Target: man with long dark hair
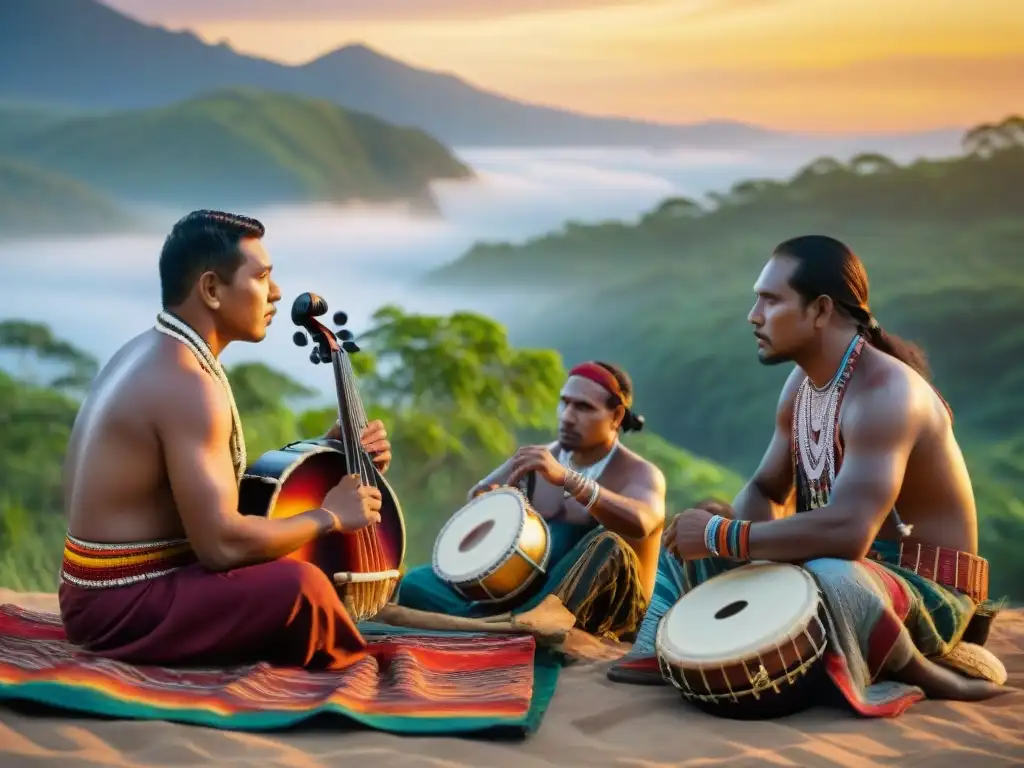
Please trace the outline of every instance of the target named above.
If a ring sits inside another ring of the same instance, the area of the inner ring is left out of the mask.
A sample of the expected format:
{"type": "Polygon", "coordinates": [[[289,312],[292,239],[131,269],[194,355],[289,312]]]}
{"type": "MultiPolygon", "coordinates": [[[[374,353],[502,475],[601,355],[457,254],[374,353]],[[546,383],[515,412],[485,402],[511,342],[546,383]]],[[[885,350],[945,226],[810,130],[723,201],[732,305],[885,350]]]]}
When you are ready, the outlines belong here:
{"type": "Polygon", "coordinates": [[[667,529],[655,595],[632,653],[609,672],[613,680],[637,681],[657,676],[653,644],[658,620],[688,590],[727,569],[754,560],[800,563],[817,578],[839,633],[831,642],[835,661],[827,666],[834,681],[861,714],[893,715],[921,696],[973,700],[994,696],[1005,690],[989,681],[951,671],[956,649],[976,615],[989,616],[987,562],[979,557],[976,507],[968,472],[952,430],[951,411],[930,382],[924,354],[918,348],[882,330],[870,309],[865,267],[851,249],[832,237],[809,235],[785,241],[777,247],[754,285],[756,299],[749,318],[762,364],[796,363],[779,398],[774,434],[759,468],[730,506],[711,502],[678,514],[667,529]],[[875,678],[889,679],[888,688],[872,687],[875,678]]]}
{"type": "MultiPolygon", "coordinates": [[[[665,481],[660,469],[620,443],[620,432],[639,431],[644,423],[634,410],[632,381],[620,367],[600,361],[587,361],[571,368],[560,394],[558,439],[548,444],[524,446],[469,491],[470,498],[502,485],[517,486],[530,475],[536,479],[530,504],[547,522],[551,539],[550,558],[547,571],[518,602],[509,603],[517,614],[532,609],[548,595],[556,595],[575,617],[577,626],[594,634],[615,639],[635,636],[654,586],[664,520],[665,481]]],[[[477,618],[509,609],[505,606],[473,602],[444,581],[427,565],[410,570],[401,583],[397,600],[400,605],[454,616],[477,618]]]]}
{"type": "MultiPolygon", "coordinates": [[[[329,532],[357,530],[379,519],[380,493],[349,475],[327,493],[323,506],[281,519],[242,515],[238,510],[239,480],[248,463],[240,420],[219,355],[231,342],[261,342],[281,297],[263,241],[264,226],[255,219],[217,211],[199,210],[177,222],[164,243],[159,264],[163,308],[153,327],[126,343],[101,370],[77,414],[63,471],[68,525],[59,591],[60,610],[68,640],[98,655],[141,664],[196,666],[264,661],[293,666],[340,668],[359,658],[366,645],[328,577],[316,565],[284,557],[329,532]]],[[[391,458],[383,425],[376,421],[363,433],[363,445],[384,466],[391,458]]]]}

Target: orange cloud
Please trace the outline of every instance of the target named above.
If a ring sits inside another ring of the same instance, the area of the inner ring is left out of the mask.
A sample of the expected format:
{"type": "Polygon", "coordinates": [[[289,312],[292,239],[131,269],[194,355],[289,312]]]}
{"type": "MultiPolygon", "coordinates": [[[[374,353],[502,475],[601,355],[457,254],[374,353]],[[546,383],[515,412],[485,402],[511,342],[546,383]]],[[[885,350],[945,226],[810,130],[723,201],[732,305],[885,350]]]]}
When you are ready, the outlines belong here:
{"type": "MultiPolygon", "coordinates": [[[[245,7],[245,18],[193,24],[211,42],[227,40],[239,50],[299,64],[350,42],[362,42],[414,66],[454,73],[477,85],[518,99],[587,112],[676,122],[726,117],[786,128],[835,129],[887,129],[969,124],[1021,109],[1019,78],[1024,51],[1024,0],[972,0],[972,4],[914,0],[547,0],[256,0],[206,0],[215,11],[196,0],[178,0],[159,5],[162,22],[189,12],[224,15],[234,8],[245,7]],[[275,8],[287,9],[287,20],[269,22],[256,17],[275,8]],[[330,15],[318,20],[309,15],[319,8],[330,15]]],[[[157,15],[158,0],[111,0],[122,7],[149,8],[157,15]]]]}
{"type": "MultiPolygon", "coordinates": [[[[552,11],[582,10],[612,6],[638,5],[644,0],[287,0],[149,0],[106,0],[106,4],[138,18],[181,24],[203,23],[209,21],[278,21],[289,22],[314,20],[328,22],[359,20],[408,20],[431,21],[461,19],[496,19],[511,15],[552,11]]],[[[717,3],[750,2],[755,0],[711,0],[717,3]]]]}

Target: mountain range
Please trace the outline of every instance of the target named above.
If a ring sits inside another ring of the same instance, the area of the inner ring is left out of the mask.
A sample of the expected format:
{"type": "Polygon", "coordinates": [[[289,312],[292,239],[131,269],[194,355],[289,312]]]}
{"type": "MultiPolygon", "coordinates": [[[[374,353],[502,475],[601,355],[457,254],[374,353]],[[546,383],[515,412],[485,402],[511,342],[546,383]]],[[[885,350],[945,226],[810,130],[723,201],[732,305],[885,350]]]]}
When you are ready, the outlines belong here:
{"type": "Polygon", "coordinates": [[[350,109],[369,113],[395,125],[417,127],[450,146],[648,145],[737,146],[778,138],[780,134],[757,126],[731,121],[714,121],[685,125],[673,125],[618,118],[589,116],[560,109],[521,102],[479,88],[454,75],[414,68],[362,45],[349,45],[302,65],[293,66],[238,53],[225,44],[209,45],[189,31],[174,31],[140,22],[94,0],[4,0],[0,5],[0,100],[93,110],[159,107],[214,90],[243,86],[328,100],[350,109]]]}
{"type": "Polygon", "coordinates": [[[247,88],[216,90],[164,107],[69,115],[45,110],[0,106],[0,236],[121,229],[131,217],[117,212],[119,206],[231,207],[283,203],[401,202],[420,213],[437,214],[431,183],[437,179],[468,180],[475,174],[438,141],[419,129],[398,127],[361,112],[350,111],[326,101],[247,88]]]}

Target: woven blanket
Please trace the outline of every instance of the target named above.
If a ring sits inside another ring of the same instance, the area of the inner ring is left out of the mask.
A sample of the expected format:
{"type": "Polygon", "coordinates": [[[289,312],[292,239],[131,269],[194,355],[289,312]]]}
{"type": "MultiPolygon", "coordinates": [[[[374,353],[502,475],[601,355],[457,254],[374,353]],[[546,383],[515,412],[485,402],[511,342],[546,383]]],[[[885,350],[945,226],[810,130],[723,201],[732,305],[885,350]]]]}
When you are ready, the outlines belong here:
{"type": "Polygon", "coordinates": [[[106,659],[81,651],[66,641],[59,616],[26,610],[13,605],[0,605],[0,699],[38,703],[86,714],[129,719],[173,721],[232,730],[263,730],[287,727],[328,712],[372,728],[403,734],[460,734],[488,732],[524,736],[536,730],[553,695],[560,668],[558,660],[536,645],[533,636],[411,630],[368,622],[359,626],[369,644],[367,656],[341,672],[318,672],[260,664],[218,669],[187,669],[137,666],[106,659]]]}

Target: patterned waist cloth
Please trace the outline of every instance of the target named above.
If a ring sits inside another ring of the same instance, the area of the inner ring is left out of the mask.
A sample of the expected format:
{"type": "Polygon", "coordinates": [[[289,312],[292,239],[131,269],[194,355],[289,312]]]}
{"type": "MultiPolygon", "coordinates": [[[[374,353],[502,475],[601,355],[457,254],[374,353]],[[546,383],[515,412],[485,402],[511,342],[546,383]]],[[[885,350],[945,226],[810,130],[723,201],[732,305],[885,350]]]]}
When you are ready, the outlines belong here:
{"type": "Polygon", "coordinates": [[[941,585],[967,595],[977,602],[984,602],[988,599],[989,565],[985,558],[965,552],[909,540],[901,542],[876,541],[869,555],[873,559],[900,566],[941,585]]]}
{"type": "Polygon", "coordinates": [[[82,541],[67,533],[60,576],[65,583],[82,588],[105,588],[123,586],[161,577],[198,560],[186,539],[168,540],[151,542],[106,544],[82,541]]]}

